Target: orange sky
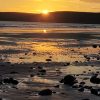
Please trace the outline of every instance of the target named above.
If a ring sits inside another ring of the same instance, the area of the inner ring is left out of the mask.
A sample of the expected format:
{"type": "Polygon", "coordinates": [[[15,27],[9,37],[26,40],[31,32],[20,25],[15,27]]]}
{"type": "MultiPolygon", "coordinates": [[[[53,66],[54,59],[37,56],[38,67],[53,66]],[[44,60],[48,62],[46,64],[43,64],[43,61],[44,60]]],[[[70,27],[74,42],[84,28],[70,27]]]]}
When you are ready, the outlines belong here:
{"type": "Polygon", "coordinates": [[[35,12],[40,13],[44,10],[55,11],[77,11],[92,12],[100,12],[100,0],[0,0],[0,11],[5,12],[27,12],[31,13],[30,12],[34,13],[35,12]]]}

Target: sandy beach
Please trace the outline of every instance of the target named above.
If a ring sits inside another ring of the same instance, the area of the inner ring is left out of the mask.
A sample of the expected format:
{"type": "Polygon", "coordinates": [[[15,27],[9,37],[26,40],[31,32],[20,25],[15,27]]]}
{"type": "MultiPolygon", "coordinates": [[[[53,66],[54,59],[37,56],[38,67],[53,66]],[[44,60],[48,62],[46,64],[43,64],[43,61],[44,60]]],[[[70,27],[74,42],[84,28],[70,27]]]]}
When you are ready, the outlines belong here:
{"type": "Polygon", "coordinates": [[[5,28],[1,28],[0,33],[0,100],[99,100],[100,98],[100,84],[93,83],[89,80],[91,79],[93,75],[97,74],[97,76],[100,81],[100,37],[99,30],[95,32],[91,31],[94,29],[88,31],[84,29],[84,32],[83,30],[71,31],[71,33],[69,33],[69,31],[60,30],[62,31],[57,30],[47,31],[49,30],[41,29],[38,33],[37,31],[32,33],[23,33],[22,31],[16,30],[12,30],[5,28]],[[66,84],[60,82],[66,75],[70,75],[76,78],[77,81],[78,82],[70,86],[66,84]],[[40,91],[44,90],[49,88],[52,92],[52,94],[50,95],[45,96],[39,95],[40,91]],[[98,93],[91,92],[92,90],[93,89],[98,93]],[[10,81],[7,80],[12,80],[10,81]]]}

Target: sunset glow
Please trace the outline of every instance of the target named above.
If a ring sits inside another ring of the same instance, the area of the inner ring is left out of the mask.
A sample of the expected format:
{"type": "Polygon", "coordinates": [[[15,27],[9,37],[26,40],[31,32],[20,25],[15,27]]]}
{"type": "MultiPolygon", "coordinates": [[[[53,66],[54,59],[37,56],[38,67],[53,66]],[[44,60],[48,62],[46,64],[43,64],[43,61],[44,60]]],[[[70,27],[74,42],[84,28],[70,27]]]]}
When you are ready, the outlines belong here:
{"type": "Polygon", "coordinates": [[[37,13],[41,13],[41,10],[43,10],[43,12],[47,14],[48,12],[47,10],[55,12],[53,11],[77,11],[92,12],[100,12],[100,0],[45,0],[47,1],[41,0],[0,0],[0,13],[1,11],[4,12],[26,12],[37,13]]]}
{"type": "Polygon", "coordinates": [[[47,30],[45,29],[44,28],[43,33],[47,33],[47,30]]]}
{"type": "Polygon", "coordinates": [[[48,10],[43,10],[42,13],[46,15],[50,13],[49,12],[48,10]]]}

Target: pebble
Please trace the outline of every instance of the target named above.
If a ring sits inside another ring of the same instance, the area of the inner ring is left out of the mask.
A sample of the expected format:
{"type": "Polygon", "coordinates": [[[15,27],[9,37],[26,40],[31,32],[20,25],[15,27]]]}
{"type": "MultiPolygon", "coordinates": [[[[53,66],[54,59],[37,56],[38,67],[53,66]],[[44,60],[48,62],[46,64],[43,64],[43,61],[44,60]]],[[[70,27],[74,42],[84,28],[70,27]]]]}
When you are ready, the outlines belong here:
{"type": "Polygon", "coordinates": [[[78,91],[83,92],[84,92],[84,87],[82,87],[78,89],[78,91]]]}
{"type": "Polygon", "coordinates": [[[39,95],[44,96],[52,95],[52,90],[48,89],[46,89],[41,91],[40,90],[39,95]]]}
{"type": "Polygon", "coordinates": [[[57,85],[53,87],[58,88],[61,86],[57,85]]]}
{"type": "Polygon", "coordinates": [[[97,45],[94,45],[91,47],[96,48],[97,48],[97,45]]]}
{"type": "Polygon", "coordinates": [[[92,88],[91,90],[91,94],[98,95],[100,95],[98,93],[98,89],[94,89],[92,88]]]}
{"type": "Polygon", "coordinates": [[[49,61],[53,61],[50,59],[46,59],[46,61],[51,62],[49,61]]]}
{"type": "Polygon", "coordinates": [[[11,84],[16,85],[19,83],[18,81],[12,78],[5,78],[4,80],[3,78],[3,83],[7,84],[11,84]]]}

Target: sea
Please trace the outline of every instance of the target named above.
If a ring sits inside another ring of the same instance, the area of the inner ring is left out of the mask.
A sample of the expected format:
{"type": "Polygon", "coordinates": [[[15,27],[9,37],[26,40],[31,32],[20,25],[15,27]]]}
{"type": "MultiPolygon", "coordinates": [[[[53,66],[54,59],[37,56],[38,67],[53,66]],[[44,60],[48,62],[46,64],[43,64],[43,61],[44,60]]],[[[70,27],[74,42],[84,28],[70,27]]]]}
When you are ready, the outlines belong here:
{"type": "Polygon", "coordinates": [[[72,33],[81,32],[99,32],[100,30],[100,24],[84,24],[68,23],[51,23],[35,22],[24,22],[8,21],[0,21],[0,33],[67,33],[74,32],[72,33]]]}
{"type": "Polygon", "coordinates": [[[64,62],[68,61],[72,62],[76,60],[80,60],[83,61],[82,54],[79,54],[79,52],[74,52],[73,55],[71,51],[74,47],[75,50],[77,50],[77,48],[83,48],[90,47],[94,44],[99,45],[100,43],[100,24],[85,24],[67,23],[52,23],[34,22],[25,22],[7,21],[0,21],[0,60],[3,62],[21,63],[40,62],[46,62],[46,59],[50,57],[52,57],[52,60],[55,62],[64,62]]]}

